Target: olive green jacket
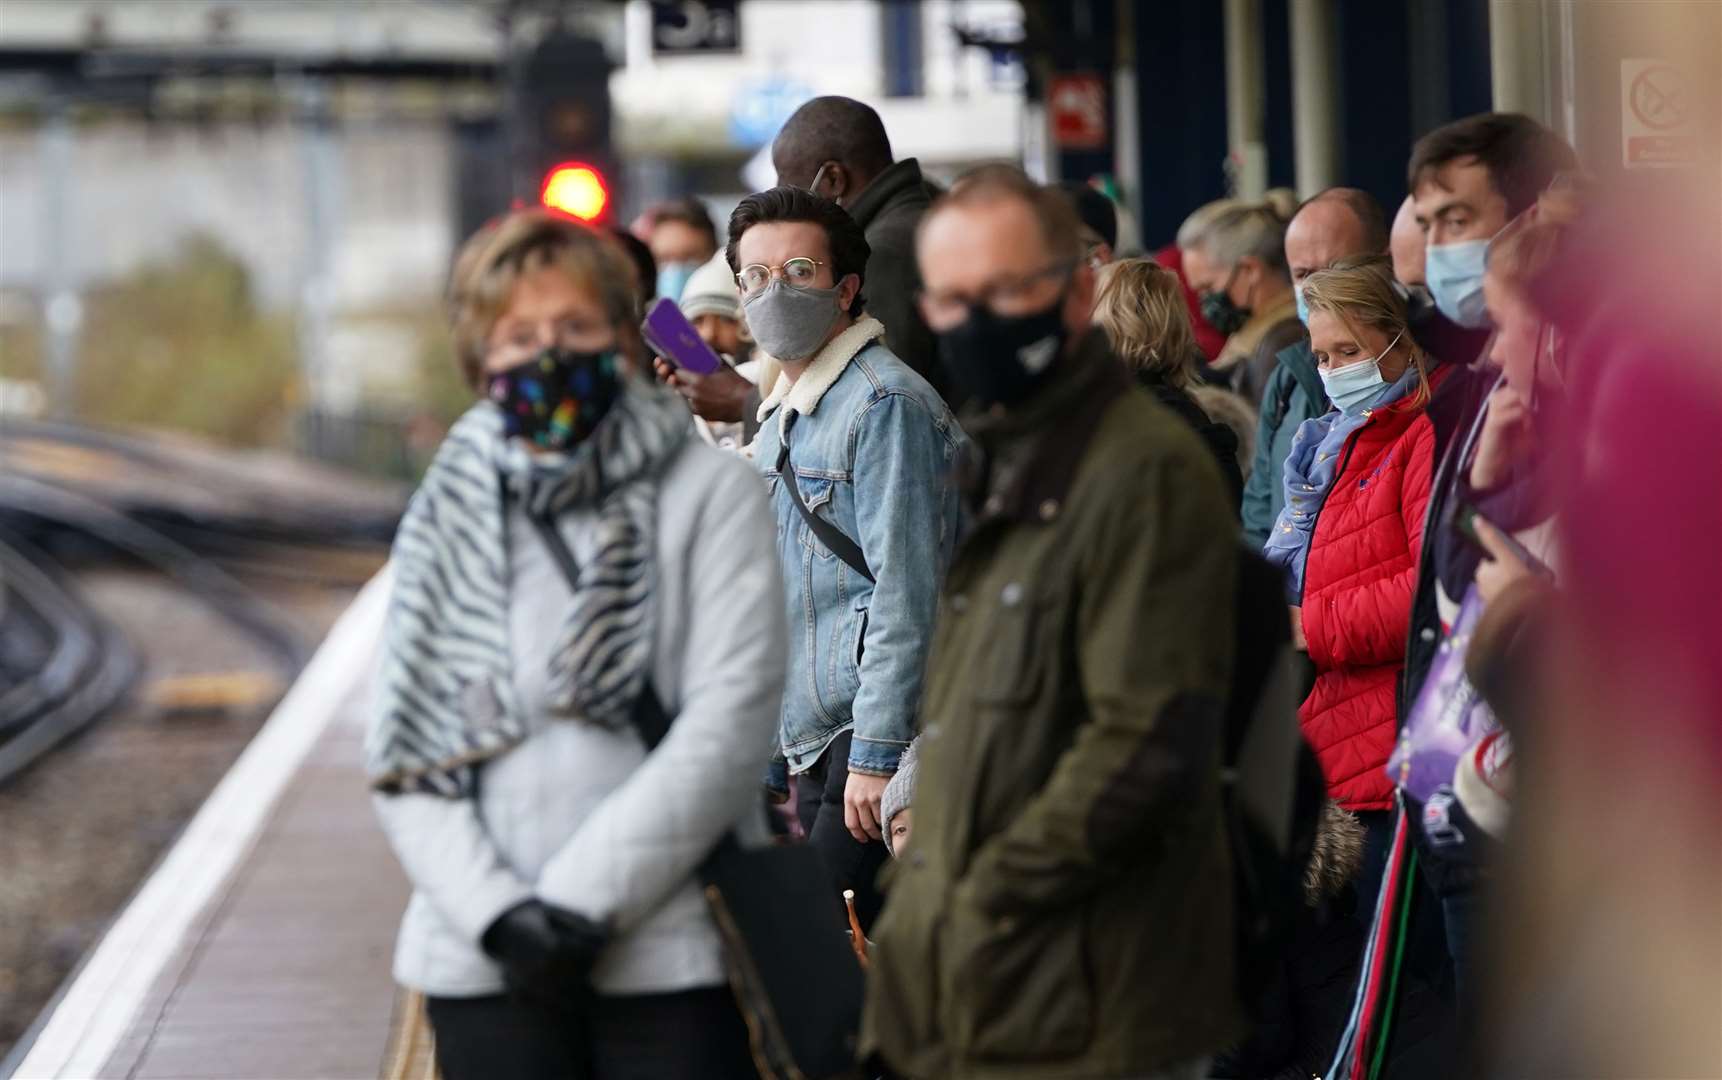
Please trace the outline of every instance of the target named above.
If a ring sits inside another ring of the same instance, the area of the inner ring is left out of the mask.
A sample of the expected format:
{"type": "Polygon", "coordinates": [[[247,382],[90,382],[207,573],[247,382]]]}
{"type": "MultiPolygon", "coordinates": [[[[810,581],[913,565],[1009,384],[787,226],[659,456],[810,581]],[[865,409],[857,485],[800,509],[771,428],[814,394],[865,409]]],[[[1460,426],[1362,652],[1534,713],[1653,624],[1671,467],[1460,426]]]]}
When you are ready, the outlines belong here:
{"type": "Polygon", "coordinates": [[[1231,670],[1237,528],[1213,457],[1184,422],[1135,387],[1093,334],[1053,383],[1023,411],[964,421],[982,452],[964,480],[976,516],[948,574],[927,675],[914,833],[905,859],[893,865],[888,902],[876,927],[862,1044],[904,1075],[921,1078],[1121,1077],[1147,1073],[1222,1049],[1242,1033],[1234,989],[1230,864],[1220,816],[1219,763],[1223,709],[1231,670]]]}

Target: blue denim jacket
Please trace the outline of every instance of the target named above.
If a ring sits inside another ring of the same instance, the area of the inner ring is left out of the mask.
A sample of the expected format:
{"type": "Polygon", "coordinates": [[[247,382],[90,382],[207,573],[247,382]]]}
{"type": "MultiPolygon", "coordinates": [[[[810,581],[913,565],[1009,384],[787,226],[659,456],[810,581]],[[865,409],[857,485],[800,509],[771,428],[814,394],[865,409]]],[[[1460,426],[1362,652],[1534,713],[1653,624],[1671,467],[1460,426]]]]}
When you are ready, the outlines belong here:
{"type": "MultiPolygon", "coordinates": [[[[883,328],[866,317],[831,341],[792,388],[784,380],[763,406],[754,456],[768,483],[777,523],[778,554],[784,571],[790,623],[789,673],[780,728],[780,747],[791,773],[812,767],[835,736],[853,727],[848,767],[859,774],[890,775],[914,733],[924,669],[944,571],[954,546],[960,510],[951,470],[965,438],[947,406],[931,387],[878,340],[883,328]],[[809,529],[777,475],[783,410],[799,412],[792,429],[790,463],[807,507],[860,545],[875,585],[834,555],[809,529]]],[[[781,761],[770,780],[781,787],[781,761]]]]}

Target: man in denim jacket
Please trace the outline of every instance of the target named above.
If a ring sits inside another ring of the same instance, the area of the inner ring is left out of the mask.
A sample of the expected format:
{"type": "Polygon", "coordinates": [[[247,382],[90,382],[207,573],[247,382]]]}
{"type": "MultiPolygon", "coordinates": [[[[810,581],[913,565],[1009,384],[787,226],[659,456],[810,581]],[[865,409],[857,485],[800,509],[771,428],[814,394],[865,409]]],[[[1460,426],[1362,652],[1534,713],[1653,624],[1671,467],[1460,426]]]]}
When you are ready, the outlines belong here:
{"type": "Polygon", "coordinates": [[[782,364],[783,374],[760,408],[754,459],[768,481],[778,524],[778,552],[787,585],[792,644],[773,785],[786,787],[785,771],[801,775],[798,813],[810,839],[824,854],[840,887],[854,889],[864,927],[880,906],[873,879],[883,858],[881,796],[914,732],[924,666],[943,572],[955,540],[960,506],[950,473],[964,436],[937,392],[886,347],[880,322],[863,314],[863,277],[869,251],[862,229],[836,203],[797,188],[781,187],[744,199],[731,217],[727,258],[738,275],[748,327],[759,347],[782,364]]]}

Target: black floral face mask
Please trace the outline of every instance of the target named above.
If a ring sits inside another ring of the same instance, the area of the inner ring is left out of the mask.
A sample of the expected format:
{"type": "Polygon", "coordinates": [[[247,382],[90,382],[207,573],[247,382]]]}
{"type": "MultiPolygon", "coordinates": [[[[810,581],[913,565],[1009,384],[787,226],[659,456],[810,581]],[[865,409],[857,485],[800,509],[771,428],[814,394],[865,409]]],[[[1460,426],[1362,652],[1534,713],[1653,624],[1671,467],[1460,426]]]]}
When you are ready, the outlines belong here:
{"type": "Polygon", "coordinates": [[[590,354],[552,347],[525,362],[489,376],[488,397],[503,412],[505,436],[525,439],[537,448],[553,451],[567,451],[587,439],[617,399],[622,385],[619,354],[614,349],[590,354]]]}

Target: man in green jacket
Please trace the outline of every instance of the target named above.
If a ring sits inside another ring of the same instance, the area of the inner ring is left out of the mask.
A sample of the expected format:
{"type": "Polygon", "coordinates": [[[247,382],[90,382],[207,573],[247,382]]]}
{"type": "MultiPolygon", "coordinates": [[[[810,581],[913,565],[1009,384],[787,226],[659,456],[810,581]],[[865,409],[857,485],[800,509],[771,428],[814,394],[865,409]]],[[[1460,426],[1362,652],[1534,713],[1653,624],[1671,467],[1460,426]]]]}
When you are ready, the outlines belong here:
{"type": "Polygon", "coordinates": [[[1223,709],[1231,670],[1237,532],[1217,466],[1187,425],[1135,387],[1089,322],[1094,286],[1068,205],[1015,170],[993,166],[959,182],[925,219],[917,246],[926,288],[921,304],[951,378],[975,405],[965,422],[978,448],[959,478],[972,519],[947,578],[926,684],[913,847],[892,869],[888,903],[876,927],[862,1048],[902,1075],[923,1078],[1203,1077],[1207,1058],[1242,1034],[1233,969],[1232,875],[1222,828],[1219,773],[1223,709]]]}

